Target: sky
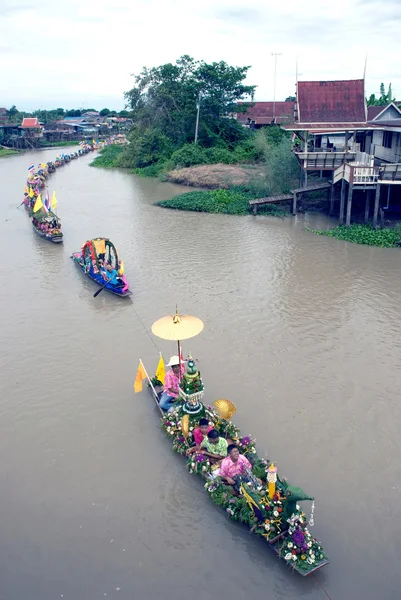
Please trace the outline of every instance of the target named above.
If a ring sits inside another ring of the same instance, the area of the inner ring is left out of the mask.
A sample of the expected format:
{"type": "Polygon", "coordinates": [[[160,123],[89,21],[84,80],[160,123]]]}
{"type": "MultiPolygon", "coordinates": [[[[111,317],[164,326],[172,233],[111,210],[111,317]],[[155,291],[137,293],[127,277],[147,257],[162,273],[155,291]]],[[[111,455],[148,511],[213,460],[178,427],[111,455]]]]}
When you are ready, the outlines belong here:
{"type": "Polygon", "coordinates": [[[287,0],[283,2],[268,0],[203,0],[197,3],[190,0],[98,0],[69,0],[65,2],[50,0],[0,0],[0,105],[9,108],[13,103],[21,110],[47,109],[59,107],[70,108],[123,109],[125,103],[123,93],[133,86],[133,74],[138,74],[144,66],[150,67],[174,61],[184,54],[209,62],[224,60],[234,66],[251,65],[246,83],[257,86],[255,100],[274,100],[274,64],[277,60],[276,100],[283,100],[295,92],[297,61],[299,80],[357,79],[363,77],[366,56],[366,94],[379,93],[380,82],[392,83],[393,94],[401,100],[401,75],[398,62],[401,55],[401,0],[338,0],[331,2],[320,0],[287,0]],[[272,53],[281,54],[275,58],[272,53]]]}

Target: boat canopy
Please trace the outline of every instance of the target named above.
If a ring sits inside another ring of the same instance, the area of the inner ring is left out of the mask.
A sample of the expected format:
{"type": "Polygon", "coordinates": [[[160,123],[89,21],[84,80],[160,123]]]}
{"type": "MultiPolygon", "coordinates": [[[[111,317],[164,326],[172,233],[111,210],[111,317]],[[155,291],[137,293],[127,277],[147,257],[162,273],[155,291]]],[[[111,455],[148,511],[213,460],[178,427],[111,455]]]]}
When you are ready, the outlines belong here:
{"type": "Polygon", "coordinates": [[[92,264],[96,265],[99,270],[100,266],[99,260],[100,258],[106,263],[112,265],[115,269],[119,269],[119,262],[117,250],[113,243],[107,238],[100,237],[92,240],[88,240],[82,247],[82,256],[91,256],[92,264]]]}
{"type": "Polygon", "coordinates": [[[39,209],[39,210],[33,213],[32,216],[35,219],[39,222],[51,221],[56,220],[57,223],[61,222],[60,221],[59,217],[54,213],[51,211],[44,211],[43,209],[39,209]]]}

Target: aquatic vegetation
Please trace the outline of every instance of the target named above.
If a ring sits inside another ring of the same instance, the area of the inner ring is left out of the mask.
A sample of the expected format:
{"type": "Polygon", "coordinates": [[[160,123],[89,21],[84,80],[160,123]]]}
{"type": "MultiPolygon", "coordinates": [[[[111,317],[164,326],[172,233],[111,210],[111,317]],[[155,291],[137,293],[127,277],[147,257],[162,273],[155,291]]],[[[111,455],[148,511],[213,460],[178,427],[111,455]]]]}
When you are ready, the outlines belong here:
{"type": "Polygon", "coordinates": [[[90,164],[90,166],[98,167],[103,168],[111,168],[119,166],[119,160],[124,150],[123,146],[119,145],[109,145],[102,149],[99,154],[90,164]]]}
{"type": "Polygon", "coordinates": [[[372,225],[354,224],[349,227],[341,225],[329,230],[308,230],[313,233],[330,237],[333,237],[337,239],[354,243],[382,247],[396,247],[401,241],[401,230],[400,226],[393,228],[387,228],[375,229],[372,225]]]}
{"type": "MultiPolygon", "coordinates": [[[[218,189],[214,190],[189,192],[172,198],[172,199],[156,202],[156,205],[166,208],[176,209],[190,211],[239,215],[244,215],[249,214],[249,201],[255,197],[254,192],[232,189],[218,189]]],[[[274,205],[264,207],[263,213],[274,216],[284,216],[287,211],[274,205]]]]}

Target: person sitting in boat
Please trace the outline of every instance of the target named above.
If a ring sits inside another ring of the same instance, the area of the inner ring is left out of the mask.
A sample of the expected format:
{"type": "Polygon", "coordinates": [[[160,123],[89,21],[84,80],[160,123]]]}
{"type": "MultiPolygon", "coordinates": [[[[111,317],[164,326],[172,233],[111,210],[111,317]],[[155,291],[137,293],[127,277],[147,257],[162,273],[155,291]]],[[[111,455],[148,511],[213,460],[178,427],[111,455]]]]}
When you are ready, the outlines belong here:
{"type": "Polygon", "coordinates": [[[119,284],[117,271],[113,267],[112,265],[108,264],[106,264],[102,269],[102,275],[105,280],[113,285],[117,285],[119,284]]]}
{"type": "Polygon", "coordinates": [[[230,444],[227,448],[227,457],[222,460],[220,467],[219,476],[230,485],[235,485],[238,478],[242,481],[248,481],[246,469],[252,470],[251,464],[245,456],[240,453],[238,447],[234,444],[230,444]]]}
{"type": "Polygon", "coordinates": [[[186,453],[188,455],[194,453],[192,452],[200,451],[200,446],[203,441],[207,436],[207,434],[214,428],[209,423],[208,419],[201,418],[199,422],[199,426],[193,431],[193,438],[196,445],[188,449],[186,453]]]}
{"type": "Polygon", "coordinates": [[[201,442],[200,449],[203,454],[209,457],[211,464],[214,464],[219,462],[227,456],[227,450],[228,444],[226,439],[220,436],[218,431],[212,428],[208,433],[206,438],[201,442]]]}
{"type": "MultiPolygon", "coordinates": [[[[180,367],[180,361],[178,356],[172,356],[167,365],[171,369],[165,374],[164,391],[160,398],[159,405],[161,409],[167,411],[171,410],[179,395],[180,367]]],[[[181,366],[181,376],[185,370],[183,363],[181,366]]]]}

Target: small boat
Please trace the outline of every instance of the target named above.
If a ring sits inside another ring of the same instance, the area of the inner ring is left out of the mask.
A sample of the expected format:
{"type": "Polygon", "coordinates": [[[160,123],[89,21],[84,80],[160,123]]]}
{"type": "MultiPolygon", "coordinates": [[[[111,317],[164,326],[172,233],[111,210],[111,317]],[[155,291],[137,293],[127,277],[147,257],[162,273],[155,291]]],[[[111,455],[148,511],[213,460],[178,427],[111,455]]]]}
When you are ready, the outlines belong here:
{"type": "MultiPolygon", "coordinates": [[[[310,575],[328,564],[329,560],[320,543],[312,534],[308,528],[308,520],[299,503],[306,500],[313,501],[313,497],[307,495],[301,488],[292,486],[283,478],[279,477],[277,468],[269,461],[258,456],[254,439],[250,435],[242,436],[231,420],[236,410],[235,405],[227,399],[216,400],[211,407],[203,401],[204,388],[200,373],[195,366],[195,361],[189,356],[187,363],[186,373],[182,374],[177,402],[169,413],[164,413],[159,406],[159,401],[163,388],[158,375],[150,379],[140,360],[140,367],[148,380],[149,389],[161,414],[162,429],[172,444],[172,449],[186,459],[187,470],[191,473],[199,475],[206,481],[204,487],[210,498],[215,504],[225,511],[230,518],[249,527],[251,533],[263,539],[274,553],[286,562],[289,567],[304,577],[310,575]],[[209,457],[198,450],[186,457],[186,451],[195,445],[191,432],[199,425],[199,418],[206,418],[219,435],[237,446],[238,450],[249,462],[251,467],[243,466],[242,475],[236,475],[237,480],[232,486],[219,476],[219,466],[211,464],[209,457]]],[[[314,526],[313,505],[309,522],[309,527],[314,526]]],[[[164,325],[170,334],[174,323],[164,325]]]]}
{"type": "Polygon", "coordinates": [[[49,173],[52,173],[56,171],[56,167],[54,163],[54,162],[51,161],[47,163],[47,168],[49,173]]]}
{"type": "Polygon", "coordinates": [[[67,153],[67,155],[63,155],[64,160],[66,163],[70,162],[70,157],[67,153]]]}
{"type": "Polygon", "coordinates": [[[59,243],[63,242],[63,234],[61,231],[61,225],[59,217],[51,211],[40,210],[32,214],[32,222],[33,228],[36,234],[45,239],[54,243],[59,243]]]}
{"type": "Polygon", "coordinates": [[[130,297],[132,293],[129,288],[129,284],[125,277],[123,263],[119,260],[116,248],[112,242],[107,238],[96,238],[86,242],[82,247],[81,252],[74,252],[71,256],[74,262],[84,274],[111,293],[121,297],[130,297]],[[115,283],[106,282],[102,272],[107,273],[107,269],[110,268],[117,270],[118,276],[115,283]]]}
{"type": "Polygon", "coordinates": [[[63,164],[60,159],[56,159],[54,165],[55,163],[55,167],[57,168],[61,166],[63,164]]]}

